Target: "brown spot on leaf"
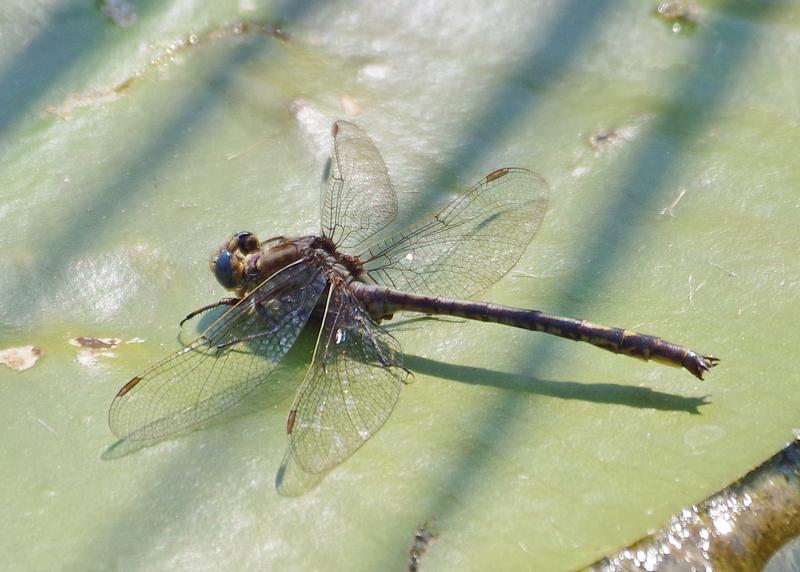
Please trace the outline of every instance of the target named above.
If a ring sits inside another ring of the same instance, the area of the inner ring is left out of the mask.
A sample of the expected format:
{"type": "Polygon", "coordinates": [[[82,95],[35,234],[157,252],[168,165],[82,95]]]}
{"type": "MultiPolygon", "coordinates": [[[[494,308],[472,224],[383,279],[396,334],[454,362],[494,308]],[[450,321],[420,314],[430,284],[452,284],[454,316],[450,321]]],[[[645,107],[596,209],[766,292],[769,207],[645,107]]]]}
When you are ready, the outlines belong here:
{"type": "Polygon", "coordinates": [[[69,340],[70,344],[77,347],[92,349],[112,349],[118,346],[123,340],[116,338],[100,338],[94,337],[80,336],[69,340]]]}
{"type": "Polygon", "coordinates": [[[414,540],[409,550],[409,555],[408,568],[409,572],[418,572],[421,564],[421,560],[427,549],[430,543],[437,539],[438,535],[430,530],[428,523],[425,523],[417,528],[414,535],[414,540]]]}

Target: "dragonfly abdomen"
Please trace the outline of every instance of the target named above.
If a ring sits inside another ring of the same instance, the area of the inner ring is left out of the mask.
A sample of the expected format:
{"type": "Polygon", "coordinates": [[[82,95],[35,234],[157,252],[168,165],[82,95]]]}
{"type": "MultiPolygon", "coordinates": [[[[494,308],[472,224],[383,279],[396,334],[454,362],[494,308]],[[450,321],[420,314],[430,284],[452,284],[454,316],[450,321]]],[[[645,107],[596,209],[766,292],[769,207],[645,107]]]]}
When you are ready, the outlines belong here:
{"type": "Polygon", "coordinates": [[[536,310],[509,307],[491,303],[424,296],[376,286],[354,283],[353,288],[374,318],[381,319],[401,311],[407,311],[450,316],[495,323],[546,333],[575,341],[585,342],[605,350],[645,360],[652,360],[676,367],[683,367],[701,380],[704,373],[713,367],[719,360],[714,356],[700,354],[686,347],[666,341],[661,338],[621,328],[609,327],[578,319],[549,314],[536,310]]]}

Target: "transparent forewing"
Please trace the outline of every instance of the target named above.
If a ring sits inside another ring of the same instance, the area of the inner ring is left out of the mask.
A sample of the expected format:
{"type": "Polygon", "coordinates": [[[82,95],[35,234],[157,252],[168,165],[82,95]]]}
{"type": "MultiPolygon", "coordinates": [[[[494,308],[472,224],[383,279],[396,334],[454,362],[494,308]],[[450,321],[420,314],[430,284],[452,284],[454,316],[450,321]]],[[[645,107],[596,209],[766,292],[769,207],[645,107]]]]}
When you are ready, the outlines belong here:
{"type": "Polygon", "coordinates": [[[504,168],[493,172],[459,196],[434,217],[375,245],[361,256],[369,276],[379,284],[422,294],[466,298],[493,284],[515,265],[541,224],[547,208],[548,186],[544,179],[532,171],[518,168],[504,168]]]}
{"type": "Polygon", "coordinates": [[[114,434],[129,441],[155,442],[172,435],[186,431],[235,404],[266,379],[272,370],[288,351],[305,325],[327,282],[322,270],[300,260],[275,274],[212,324],[197,340],[128,382],[113,400],[109,414],[109,424],[114,434]]]}
{"type": "Polygon", "coordinates": [[[397,198],[390,181],[385,163],[374,143],[364,131],[349,122],[339,121],[333,125],[333,141],[327,188],[322,198],[321,210],[322,232],[341,249],[352,249],[363,248],[369,239],[392,222],[397,214],[397,198]]]}
{"type": "Polygon", "coordinates": [[[318,340],[313,362],[298,394],[289,425],[291,454],[298,465],[309,474],[328,471],[350,456],[384,424],[398,399],[400,389],[408,374],[401,364],[400,348],[397,341],[370,319],[351,292],[343,289],[332,289],[325,321],[318,340]]]}

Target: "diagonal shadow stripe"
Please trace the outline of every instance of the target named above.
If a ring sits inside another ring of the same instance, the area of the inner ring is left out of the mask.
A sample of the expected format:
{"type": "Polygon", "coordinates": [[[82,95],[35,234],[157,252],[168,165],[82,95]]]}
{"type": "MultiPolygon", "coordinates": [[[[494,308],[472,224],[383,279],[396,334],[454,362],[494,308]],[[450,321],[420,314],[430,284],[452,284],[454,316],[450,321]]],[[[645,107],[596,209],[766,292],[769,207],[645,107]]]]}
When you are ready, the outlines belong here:
{"type": "MultiPolygon", "coordinates": [[[[53,86],[83,59],[85,55],[105,48],[110,44],[122,40],[121,30],[115,28],[99,10],[87,10],[85,1],[67,0],[57,6],[48,16],[47,21],[38,32],[14,58],[0,75],[0,139],[30,110],[39,108],[39,104],[53,86]]],[[[140,20],[151,10],[161,4],[155,0],[138,3],[137,10],[140,20]]]]}
{"type": "MultiPolygon", "coordinates": [[[[561,306],[581,309],[573,300],[579,299],[583,282],[608,279],[625,249],[627,228],[618,225],[618,220],[637,220],[652,211],[654,203],[661,198],[658,191],[681,159],[690,143],[701,133],[726,92],[738,64],[748,52],[754,41],[756,27],[737,25],[730,28],[725,35],[709,34],[702,38],[694,60],[698,66],[676,84],[670,104],[663,110],[630,158],[630,169],[624,174],[616,192],[603,211],[595,214],[596,238],[575,255],[580,259],[588,261],[560,297],[564,302],[561,306]],[[663,133],[673,133],[672,153],[663,153],[663,133]]],[[[491,462],[480,443],[501,443],[517,429],[515,419],[521,418],[521,409],[529,406],[515,395],[498,396],[468,424],[475,436],[471,441],[476,444],[463,450],[437,489],[447,492],[445,496],[436,497],[420,511],[424,518],[434,518],[443,527],[456,521],[454,498],[467,499],[471,491],[486,485],[478,479],[491,462]]],[[[543,364],[544,369],[554,360],[552,346],[561,342],[545,336],[537,340],[533,349],[525,357],[527,363],[543,364]]],[[[764,2],[751,5],[748,17],[750,21],[764,19],[779,2],[764,2]]],[[[587,36],[601,23],[597,12],[592,18],[585,18],[575,41],[583,45],[587,36]]],[[[577,33],[571,18],[585,4],[577,1],[565,9],[556,26],[570,22],[566,29],[577,33]]],[[[474,159],[479,151],[468,149],[453,158],[442,173],[453,173],[459,166],[457,162],[474,159]]],[[[501,106],[491,105],[473,125],[480,126],[490,122],[501,106]]],[[[535,73],[544,66],[537,63],[538,55],[533,54],[521,73],[535,73]]],[[[513,106],[516,112],[529,111],[533,101],[528,97],[513,106]]],[[[737,0],[729,0],[719,8],[720,13],[736,10],[737,0]]],[[[371,568],[382,569],[390,566],[388,560],[371,568]]],[[[555,28],[551,35],[554,42],[561,34],[555,28]]],[[[574,47],[570,53],[575,56],[578,50],[574,47]]],[[[554,52],[557,48],[552,47],[545,52],[554,52]]],[[[568,63],[562,56],[561,65],[568,63]]]]}
{"type": "Polygon", "coordinates": [[[63,225],[42,239],[38,246],[39,253],[36,268],[22,269],[11,275],[6,287],[19,302],[13,307],[4,308],[13,324],[22,317],[30,323],[36,323],[43,307],[41,300],[64,281],[68,268],[81,252],[91,245],[97,236],[113,225],[127,205],[142,199],[141,194],[151,189],[142,183],[155,173],[181,144],[191,137],[193,126],[202,123],[212,112],[239,68],[269,48],[273,42],[253,40],[238,44],[216,69],[212,70],[207,79],[215,89],[194,90],[181,104],[177,112],[164,118],[141,151],[125,165],[120,165],[116,170],[119,176],[107,184],[102,192],[94,193],[81,202],[74,200],[69,204],[70,215],[63,225]],[[69,244],[69,254],[65,255],[61,246],[69,244]],[[93,228],[93,233],[86,232],[86,228],[93,228]],[[29,288],[34,283],[37,288],[29,288]],[[27,291],[27,295],[17,294],[27,291]]]}
{"type": "MultiPolygon", "coordinates": [[[[451,189],[453,180],[458,180],[464,171],[464,167],[472,165],[485,155],[488,149],[502,142],[507,132],[524,113],[528,113],[538,104],[538,97],[553,88],[561,76],[580,56],[585,45],[602,24],[607,14],[617,4],[619,0],[572,0],[564,3],[550,26],[548,35],[541,43],[539,49],[531,49],[499,88],[490,94],[485,107],[469,115],[473,119],[465,123],[462,136],[457,139],[466,142],[434,172],[425,190],[422,202],[433,202],[443,189],[451,189]]],[[[400,219],[395,226],[403,228],[410,223],[419,221],[411,219],[416,213],[410,213],[406,216],[412,220],[400,219]]],[[[416,214],[429,211],[422,207],[416,214]]]]}

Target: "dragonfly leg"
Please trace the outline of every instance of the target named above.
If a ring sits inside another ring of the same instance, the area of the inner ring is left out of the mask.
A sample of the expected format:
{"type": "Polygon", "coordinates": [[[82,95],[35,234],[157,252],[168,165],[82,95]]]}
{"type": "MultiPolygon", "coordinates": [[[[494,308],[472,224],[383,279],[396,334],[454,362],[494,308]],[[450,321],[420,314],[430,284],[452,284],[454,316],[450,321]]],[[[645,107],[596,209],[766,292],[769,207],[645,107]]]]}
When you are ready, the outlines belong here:
{"type": "Polygon", "coordinates": [[[180,322],[181,328],[185,322],[206,311],[225,305],[229,306],[233,306],[237,304],[240,300],[239,298],[224,298],[214,303],[209,304],[191,312],[180,322]]]}

